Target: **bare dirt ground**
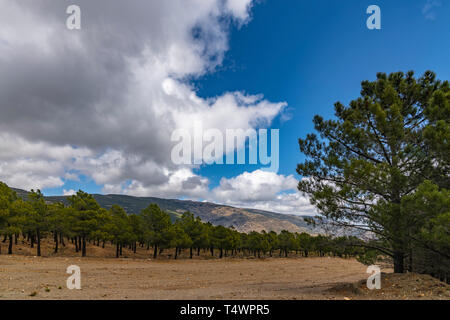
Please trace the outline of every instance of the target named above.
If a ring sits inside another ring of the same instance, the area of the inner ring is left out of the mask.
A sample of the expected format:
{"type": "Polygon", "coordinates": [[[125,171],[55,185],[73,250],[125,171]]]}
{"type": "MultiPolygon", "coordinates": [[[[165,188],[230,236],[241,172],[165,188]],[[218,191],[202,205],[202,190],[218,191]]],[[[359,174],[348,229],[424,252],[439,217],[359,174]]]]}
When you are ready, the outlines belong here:
{"type": "Polygon", "coordinates": [[[365,280],[354,283],[340,284],[326,291],[342,296],[345,296],[344,299],[360,299],[383,300],[450,300],[450,286],[428,275],[424,275],[412,273],[400,274],[386,273],[382,273],[381,290],[368,290],[365,280]]]}
{"type": "Polygon", "coordinates": [[[179,260],[173,260],[173,252],[167,250],[155,260],[149,258],[153,250],[139,247],[136,254],[127,248],[123,248],[123,256],[119,259],[114,258],[116,249],[108,243],[104,249],[92,244],[88,244],[87,257],[81,258],[69,241],[57,254],[53,254],[53,243],[45,240],[42,245],[42,257],[35,257],[36,249],[30,247],[26,240],[20,240],[13,248],[13,255],[6,255],[7,250],[6,243],[0,242],[0,299],[162,299],[166,300],[183,299],[338,299],[450,299],[450,286],[428,276],[418,275],[393,275],[389,265],[381,265],[382,271],[387,273],[382,276],[382,289],[369,291],[365,284],[367,278],[366,267],[355,260],[326,257],[304,257],[274,258],[257,259],[246,257],[220,259],[211,257],[208,251],[203,252],[192,260],[188,259],[188,249],[182,253],[179,260]],[[81,269],[81,290],[69,290],[66,285],[66,280],[70,275],[65,272],[69,265],[78,265],[81,269]]]}
{"type": "Polygon", "coordinates": [[[414,275],[409,279],[384,278],[381,291],[376,292],[365,289],[362,283],[367,276],[366,267],[354,260],[334,258],[273,258],[261,260],[253,259],[195,260],[155,260],[65,257],[41,257],[0,255],[0,299],[202,299],[396,299],[450,299],[450,286],[429,277],[414,275]],[[81,268],[81,290],[69,290],[66,286],[66,268],[73,263],[81,268]]]}
{"type": "Polygon", "coordinates": [[[249,259],[205,260],[151,260],[120,259],[76,258],[39,258],[1,255],[0,260],[0,294],[2,299],[26,299],[30,298],[53,299],[289,299],[322,298],[322,290],[339,282],[356,281],[365,278],[365,267],[354,261],[328,258],[289,259],[277,258],[263,260],[249,259]],[[70,290],[66,288],[66,268],[72,264],[79,265],[82,273],[82,290],[70,290]],[[29,295],[33,292],[38,292],[34,298],[29,295]]]}

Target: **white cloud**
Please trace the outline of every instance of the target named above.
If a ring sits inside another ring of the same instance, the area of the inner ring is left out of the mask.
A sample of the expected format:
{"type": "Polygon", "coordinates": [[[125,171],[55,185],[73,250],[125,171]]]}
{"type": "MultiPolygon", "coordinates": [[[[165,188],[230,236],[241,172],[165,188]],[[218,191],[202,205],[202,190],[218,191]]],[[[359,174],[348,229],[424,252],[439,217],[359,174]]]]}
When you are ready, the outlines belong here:
{"type": "Polygon", "coordinates": [[[75,174],[66,171],[70,168],[80,159],[91,156],[92,152],[84,148],[76,148],[69,146],[56,146],[43,142],[32,143],[15,135],[0,133],[0,180],[12,186],[27,189],[39,189],[60,187],[64,185],[64,180],[74,180],[78,178],[75,174]]]}
{"type": "Polygon", "coordinates": [[[63,23],[65,3],[45,0],[27,1],[4,1],[0,13],[0,126],[0,134],[22,142],[22,148],[10,151],[15,147],[1,140],[0,149],[8,148],[1,157],[2,161],[9,159],[7,168],[4,162],[0,178],[23,188],[31,186],[54,187],[62,185],[64,179],[76,179],[77,172],[87,175],[107,189],[119,190],[132,181],[132,190],[141,190],[136,186],[165,185],[185,168],[175,167],[170,158],[172,143],[169,138],[175,129],[184,128],[192,132],[194,120],[203,122],[206,129],[251,128],[260,124],[267,125],[284,110],[286,103],[273,103],[263,99],[262,95],[245,95],[239,92],[228,93],[212,98],[200,98],[185,79],[211,72],[221,63],[228,46],[228,23],[226,18],[242,23],[248,21],[251,1],[193,0],[149,1],[135,0],[131,3],[117,0],[101,1],[80,0],[77,4],[81,7],[83,23],[81,31],[68,31],[63,23]],[[10,164],[18,159],[47,168],[47,174],[23,165],[22,170],[10,164]]]}
{"type": "Polygon", "coordinates": [[[275,195],[283,190],[295,189],[298,181],[291,175],[289,176],[279,175],[275,173],[261,170],[257,170],[250,173],[249,172],[245,172],[238,176],[229,179],[225,178],[222,178],[218,187],[213,190],[214,196],[216,198],[226,202],[235,201],[261,201],[273,199],[274,195],[275,195]]]}
{"type": "Polygon", "coordinates": [[[69,190],[63,189],[63,194],[64,196],[68,196],[75,195],[76,193],[76,191],[72,189],[69,190]]]}
{"type": "Polygon", "coordinates": [[[197,199],[205,197],[209,191],[208,187],[209,181],[207,178],[194,174],[189,168],[184,168],[172,172],[166,171],[166,176],[167,180],[163,183],[156,185],[145,185],[142,181],[134,180],[128,185],[123,188],[121,193],[137,196],[146,196],[150,195],[158,197],[169,198],[177,198],[181,196],[192,199],[197,199]]]}
{"type": "Polygon", "coordinates": [[[249,11],[252,4],[252,1],[246,0],[228,0],[225,5],[227,9],[231,12],[233,16],[237,17],[241,21],[245,21],[248,19],[249,15],[249,11]]]}
{"type": "Polygon", "coordinates": [[[152,196],[168,198],[176,198],[182,193],[186,199],[206,201],[238,207],[256,209],[288,214],[303,215],[315,215],[316,211],[307,198],[299,193],[296,188],[298,182],[293,175],[286,176],[272,172],[257,170],[250,172],[245,172],[235,177],[221,179],[219,186],[211,190],[208,188],[209,182],[207,178],[195,174],[189,169],[185,168],[174,172],[166,171],[167,182],[156,185],[144,185],[141,181],[134,180],[127,184],[119,185],[104,185],[104,193],[119,193],[137,196],[152,196]]]}
{"type": "MultiPolygon", "coordinates": [[[[194,121],[202,121],[205,129],[246,129],[268,125],[286,109],[286,103],[268,101],[260,94],[245,94],[241,92],[227,92],[215,97],[203,98],[198,96],[195,89],[186,79],[199,77],[214,70],[221,63],[228,48],[228,32],[231,25],[243,26],[250,18],[251,0],[135,0],[131,2],[118,0],[101,1],[81,0],[77,2],[82,11],[82,30],[68,31],[64,24],[66,3],[47,0],[3,0],[0,21],[0,179],[12,186],[26,189],[63,187],[66,181],[77,181],[82,174],[103,186],[104,193],[122,193],[141,196],[186,197],[193,199],[207,199],[223,203],[293,213],[299,208],[309,210],[303,197],[282,192],[296,188],[294,176],[284,176],[259,170],[221,181],[217,188],[210,190],[208,178],[195,174],[190,166],[174,166],[170,158],[173,143],[169,138],[175,129],[183,128],[192,133],[194,121]]],[[[70,194],[74,190],[63,190],[70,194]]]]}
{"type": "Polygon", "coordinates": [[[250,208],[292,214],[314,214],[315,210],[307,198],[298,193],[296,189],[298,183],[292,174],[287,176],[261,170],[256,170],[252,172],[245,172],[238,176],[228,179],[222,178],[220,185],[212,190],[211,195],[211,199],[216,202],[234,206],[250,208]]]}

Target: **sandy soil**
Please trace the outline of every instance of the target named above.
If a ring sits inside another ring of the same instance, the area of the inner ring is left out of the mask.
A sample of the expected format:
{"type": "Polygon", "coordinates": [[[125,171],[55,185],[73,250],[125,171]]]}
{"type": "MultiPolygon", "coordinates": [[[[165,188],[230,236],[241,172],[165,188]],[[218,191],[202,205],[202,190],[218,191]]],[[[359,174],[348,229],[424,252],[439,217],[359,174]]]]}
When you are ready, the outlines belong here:
{"type": "Polygon", "coordinates": [[[424,275],[412,273],[400,274],[386,273],[382,273],[381,280],[381,290],[370,290],[367,288],[366,281],[361,281],[354,283],[339,284],[328,290],[331,294],[335,294],[339,296],[344,296],[344,299],[360,299],[383,300],[450,300],[450,286],[428,275],[424,275]]]}
{"type": "Polygon", "coordinates": [[[69,243],[57,254],[53,254],[53,246],[51,242],[43,242],[43,257],[34,257],[35,249],[31,249],[28,244],[21,241],[14,248],[14,255],[6,255],[5,244],[0,243],[3,248],[0,257],[0,299],[195,299],[347,299],[450,299],[450,286],[428,276],[420,275],[394,275],[388,264],[383,266],[382,289],[369,291],[365,284],[368,276],[365,266],[352,259],[310,257],[306,258],[299,257],[255,259],[251,258],[211,258],[207,252],[192,260],[188,259],[188,253],[185,249],[179,260],[173,260],[173,252],[167,251],[156,260],[148,258],[152,252],[139,247],[136,254],[124,247],[123,258],[115,259],[115,248],[107,245],[105,249],[92,245],[88,246],[88,257],[82,258],[74,254],[73,245],[69,243]],[[65,272],[69,265],[78,265],[81,269],[81,290],[68,290],[65,281],[70,275],[65,272]]]}
{"type": "Polygon", "coordinates": [[[12,256],[0,255],[0,299],[325,299],[344,298],[341,295],[325,291],[338,283],[355,282],[366,278],[365,267],[356,261],[333,258],[277,258],[260,260],[252,259],[200,260],[155,260],[92,258],[42,257],[12,256]],[[82,290],[69,290],[66,286],[66,268],[71,264],[79,265],[82,273],[82,290]]]}

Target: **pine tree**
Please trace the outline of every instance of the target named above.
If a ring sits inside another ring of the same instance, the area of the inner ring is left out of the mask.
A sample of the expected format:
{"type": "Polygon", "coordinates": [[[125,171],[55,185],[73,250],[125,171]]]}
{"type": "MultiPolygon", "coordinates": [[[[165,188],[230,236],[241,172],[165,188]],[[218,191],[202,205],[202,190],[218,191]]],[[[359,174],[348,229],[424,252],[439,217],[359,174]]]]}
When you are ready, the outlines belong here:
{"type": "Polygon", "coordinates": [[[379,72],[376,82],[362,81],[361,97],[350,102],[348,108],[338,102],[335,106],[335,120],[325,120],[319,116],[314,117],[315,128],[320,135],[310,134],[304,139],[299,139],[300,151],[306,155],[306,160],[297,166],[297,172],[304,177],[297,186],[300,191],[309,195],[312,203],[327,220],[341,226],[349,226],[374,233],[384,243],[378,249],[394,258],[394,272],[399,273],[404,272],[404,260],[407,254],[410,239],[408,234],[412,221],[409,217],[409,212],[402,211],[401,204],[403,198],[414,192],[425,179],[444,185],[448,182],[448,154],[443,156],[441,150],[448,151],[448,140],[440,141],[441,137],[448,135],[448,112],[439,112],[437,106],[448,106],[449,96],[449,83],[438,81],[434,73],[428,72],[416,80],[413,72],[403,73],[399,72],[388,75],[379,72]]]}
{"type": "Polygon", "coordinates": [[[41,257],[41,240],[43,235],[48,229],[49,225],[49,221],[48,219],[50,214],[49,209],[46,203],[43,195],[40,190],[34,191],[32,189],[28,196],[29,202],[32,206],[32,210],[27,217],[27,222],[31,224],[36,236],[37,244],[37,250],[36,255],[41,257]]]}
{"type": "Polygon", "coordinates": [[[70,196],[68,200],[70,204],[69,211],[73,221],[72,230],[78,239],[78,242],[81,246],[82,257],[86,257],[86,241],[99,226],[98,221],[98,215],[100,211],[100,207],[99,205],[93,196],[83,191],[79,190],[76,195],[70,196]]]}
{"type": "Polygon", "coordinates": [[[170,217],[167,213],[163,211],[155,204],[150,204],[148,207],[142,210],[141,214],[144,221],[147,233],[148,240],[154,248],[153,258],[157,259],[158,248],[166,246],[170,240],[167,237],[167,233],[171,225],[170,217]]]}

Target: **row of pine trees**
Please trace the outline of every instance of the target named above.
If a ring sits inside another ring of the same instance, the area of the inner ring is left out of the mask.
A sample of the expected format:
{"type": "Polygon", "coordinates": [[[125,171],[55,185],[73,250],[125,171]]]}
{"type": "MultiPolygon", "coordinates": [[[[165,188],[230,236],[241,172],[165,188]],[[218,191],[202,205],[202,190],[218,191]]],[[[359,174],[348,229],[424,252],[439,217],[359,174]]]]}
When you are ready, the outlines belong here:
{"type": "Polygon", "coordinates": [[[190,258],[205,251],[209,254],[221,258],[225,256],[248,255],[257,257],[276,256],[287,257],[292,251],[305,256],[316,255],[320,256],[331,255],[343,257],[360,256],[368,252],[358,245],[358,239],[345,237],[335,238],[323,236],[312,236],[306,233],[292,233],[285,230],[278,234],[274,232],[260,232],[240,233],[234,229],[202,222],[200,218],[186,211],[178,220],[172,222],[170,215],[162,210],[155,204],[151,204],[139,214],[129,214],[120,206],[114,205],[108,210],[101,207],[91,194],[80,191],[75,195],[68,197],[68,206],[61,203],[47,203],[40,191],[31,191],[25,201],[4,183],[0,183],[0,234],[8,245],[8,254],[12,254],[14,246],[21,235],[36,251],[36,255],[41,257],[41,243],[43,238],[51,238],[54,244],[54,253],[58,253],[59,248],[69,242],[74,243],[75,251],[86,257],[88,243],[104,248],[106,244],[113,244],[116,249],[116,257],[121,257],[123,248],[131,249],[135,254],[138,246],[147,249],[154,259],[165,250],[172,249],[175,260],[183,250],[188,250],[190,258]]]}

